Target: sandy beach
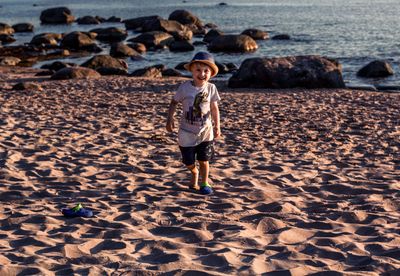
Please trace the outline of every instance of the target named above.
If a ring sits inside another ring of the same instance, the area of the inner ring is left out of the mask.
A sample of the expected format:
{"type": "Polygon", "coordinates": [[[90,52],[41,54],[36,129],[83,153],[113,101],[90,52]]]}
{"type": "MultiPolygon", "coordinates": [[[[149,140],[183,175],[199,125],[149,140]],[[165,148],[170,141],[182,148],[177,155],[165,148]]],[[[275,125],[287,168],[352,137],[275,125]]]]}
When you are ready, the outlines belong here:
{"type": "Polygon", "coordinates": [[[318,89],[262,90],[230,89],[221,81],[216,82],[222,99],[220,106],[223,137],[216,141],[216,156],[212,163],[210,177],[216,193],[210,196],[203,196],[187,189],[189,174],[181,163],[175,134],[166,133],[165,122],[169,102],[182,78],[149,79],[128,77],[103,77],[97,80],[50,81],[45,77],[35,77],[36,68],[0,68],[0,275],[160,275],[299,275],[400,275],[400,217],[399,213],[400,163],[400,94],[363,91],[318,89]],[[79,202],[94,212],[94,218],[64,218],[59,209],[73,206],[79,202]],[[14,91],[10,88],[19,81],[28,81],[40,84],[42,91],[14,91]]]}

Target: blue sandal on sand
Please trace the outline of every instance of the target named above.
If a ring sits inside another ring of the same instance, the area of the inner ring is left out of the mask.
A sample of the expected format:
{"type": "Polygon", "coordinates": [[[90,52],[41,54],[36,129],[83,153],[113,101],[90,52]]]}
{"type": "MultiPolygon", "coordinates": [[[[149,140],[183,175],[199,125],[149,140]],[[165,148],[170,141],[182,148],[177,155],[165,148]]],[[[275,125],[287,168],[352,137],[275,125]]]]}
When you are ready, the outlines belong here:
{"type": "Polygon", "coordinates": [[[91,210],[84,208],[80,203],[75,206],[75,207],[68,209],[62,209],[61,211],[65,217],[73,218],[74,217],[91,217],[93,216],[93,212],[91,210]]]}
{"type": "Polygon", "coordinates": [[[204,195],[208,195],[213,193],[213,189],[212,189],[211,185],[210,185],[207,183],[203,183],[201,184],[200,193],[204,195]]]}

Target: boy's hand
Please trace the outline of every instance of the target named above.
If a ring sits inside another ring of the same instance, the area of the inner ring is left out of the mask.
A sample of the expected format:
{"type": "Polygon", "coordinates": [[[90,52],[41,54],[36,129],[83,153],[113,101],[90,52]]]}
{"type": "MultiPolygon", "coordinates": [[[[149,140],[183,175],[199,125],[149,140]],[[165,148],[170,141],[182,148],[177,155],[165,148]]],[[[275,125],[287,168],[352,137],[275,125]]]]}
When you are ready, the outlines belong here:
{"type": "Polygon", "coordinates": [[[174,100],[171,100],[171,101],[168,112],[166,127],[166,130],[169,132],[173,132],[175,127],[174,119],[174,115],[178,102],[174,100]]]}
{"type": "Polygon", "coordinates": [[[214,137],[215,139],[220,137],[221,136],[220,121],[219,110],[217,101],[213,101],[210,106],[214,129],[213,127],[214,135],[214,137]]]}
{"type": "Polygon", "coordinates": [[[221,132],[220,127],[214,127],[214,139],[216,139],[220,137],[221,136],[221,132]]]}
{"type": "Polygon", "coordinates": [[[167,121],[166,128],[168,132],[173,132],[175,127],[175,124],[173,119],[168,118],[167,121]]]}

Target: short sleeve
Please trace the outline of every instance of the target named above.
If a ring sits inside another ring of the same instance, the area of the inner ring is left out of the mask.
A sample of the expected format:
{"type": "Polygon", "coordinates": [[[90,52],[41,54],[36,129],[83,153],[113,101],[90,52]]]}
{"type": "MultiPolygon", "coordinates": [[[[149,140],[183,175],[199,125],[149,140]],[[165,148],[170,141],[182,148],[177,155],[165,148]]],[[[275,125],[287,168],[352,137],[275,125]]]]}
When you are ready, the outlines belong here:
{"type": "Polygon", "coordinates": [[[215,85],[213,83],[211,89],[210,102],[217,102],[221,100],[217,89],[215,85]]]}
{"type": "Polygon", "coordinates": [[[182,102],[184,98],[184,93],[183,84],[181,84],[178,88],[178,89],[175,94],[173,98],[174,101],[178,102],[182,102]]]}

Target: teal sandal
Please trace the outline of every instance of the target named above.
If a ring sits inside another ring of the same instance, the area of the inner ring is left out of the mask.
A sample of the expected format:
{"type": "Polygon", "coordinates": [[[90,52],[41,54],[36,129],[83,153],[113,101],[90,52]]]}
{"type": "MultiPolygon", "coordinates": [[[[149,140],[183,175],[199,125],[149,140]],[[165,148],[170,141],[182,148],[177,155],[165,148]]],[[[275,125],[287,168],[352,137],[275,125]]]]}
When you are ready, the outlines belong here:
{"type": "Polygon", "coordinates": [[[213,193],[213,190],[210,184],[206,183],[202,183],[200,189],[200,193],[204,195],[208,195],[213,193]]]}
{"type": "Polygon", "coordinates": [[[62,209],[61,211],[64,216],[69,218],[78,217],[91,217],[93,216],[93,212],[90,210],[86,208],[83,208],[83,207],[79,202],[75,207],[67,209],[62,209]]]}

